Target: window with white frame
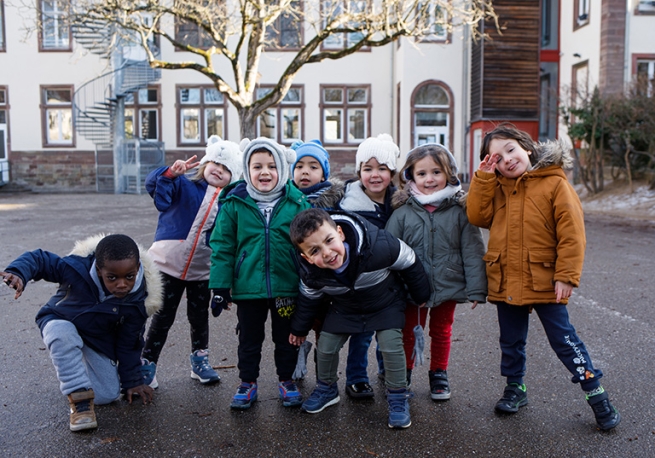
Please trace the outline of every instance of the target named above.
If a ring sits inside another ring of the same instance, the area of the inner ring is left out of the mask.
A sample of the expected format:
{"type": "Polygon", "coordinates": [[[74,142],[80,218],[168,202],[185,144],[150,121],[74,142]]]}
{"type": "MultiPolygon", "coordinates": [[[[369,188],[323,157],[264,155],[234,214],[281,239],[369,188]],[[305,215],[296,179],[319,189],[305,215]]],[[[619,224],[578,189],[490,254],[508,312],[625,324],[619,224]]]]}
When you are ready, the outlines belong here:
{"type": "MultiPolygon", "coordinates": [[[[258,136],[262,136],[273,139],[282,144],[291,144],[293,141],[302,139],[303,99],[303,88],[300,86],[292,86],[278,106],[269,108],[258,118],[257,127],[258,136]]],[[[261,99],[273,90],[271,87],[261,87],[256,90],[257,99],[261,99]]]]}
{"type": "Polygon", "coordinates": [[[448,92],[442,85],[435,82],[426,82],[417,87],[412,95],[413,143],[413,147],[428,143],[438,143],[450,148],[450,136],[452,103],[448,92]]]}
{"type": "MultiPolygon", "coordinates": [[[[347,14],[352,15],[352,20],[346,24],[342,24],[341,27],[351,27],[356,28],[360,23],[356,20],[366,13],[368,7],[370,6],[367,0],[323,0],[322,5],[323,23],[323,27],[330,26],[331,22],[342,14],[347,14]]],[[[340,33],[331,35],[322,43],[322,47],[326,49],[342,49],[350,47],[362,40],[365,35],[361,32],[352,32],[350,33],[340,33]]],[[[340,27],[339,25],[332,25],[332,27],[340,27]]]]}
{"type": "Polygon", "coordinates": [[[322,142],[328,144],[359,144],[370,135],[370,86],[321,86],[322,142]]]}
{"type": "Polygon", "coordinates": [[[418,9],[425,19],[425,31],[424,35],[421,39],[421,41],[446,41],[448,38],[448,32],[447,28],[448,18],[447,13],[441,6],[433,4],[434,2],[424,0],[419,2],[418,9]]]}
{"type": "Polygon", "coordinates": [[[642,0],[638,1],[636,10],[636,14],[655,14],[655,0],[642,0]]]}
{"type": "Polygon", "coordinates": [[[0,0],[0,52],[4,52],[6,50],[5,37],[4,15],[4,1],[0,0]]]}
{"type": "Polygon", "coordinates": [[[205,145],[210,135],[217,135],[225,139],[225,96],[213,86],[197,86],[191,87],[177,86],[177,112],[179,129],[178,134],[178,145],[205,145]]]}
{"type": "Polygon", "coordinates": [[[149,140],[158,141],[160,137],[159,130],[160,129],[159,122],[160,117],[159,87],[143,88],[134,93],[128,94],[125,101],[125,132],[126,138],[139,138],[149,140]]]}
{"type": "Polygon", "coordinates": [[[591,0],[574,0],[574,30],[585,25],[589,23],[590,17],[589,18],[590,10],[590,4],[591,0]]]}
{"type": "Polygon", "coordinates": [[[588,60],[575,65],[573,67],[571,90],[572,106],[576,108],[583,106],[584,102],[589,96],[589,89],[588,85],[589,75],[589,69],[588,60]]]}
{"type": "Polygon", "coordinates": [[[282,13],[271,25],[267,27],[266,32],[267,48],[278,50],[294,50],[300,48],[302,41],[302,21],[299,21],[297,13],[302,11],[303,6],[301,0],[291,0],[288,10],[282,13]]]}
{"type": "Polygon", "coordinates": [[[638,89],[640,93],[650,97],[653,95],[655,87],[655,59],[637,59],[636,74],[638,89]]]}
{"type": "Polygon", "coordinates": [[[41,106],[44,137],[44,146],[74,145],[74,137],[72,108],[73,86],[41,86],[41,106]]]}
{"type": "MultiPolygon", "coordinates": [[[[0,161],[4,161],[8,159],[7,145],[8,125],[7,113],[8,111],[7,88],[4,86],[0,86],[0,161]]],[[[0,181],[6,181],[2,180],[0,177],[0,181]]]]}
{"type": "Polygon", "coordinates": [[[47,51],[66,51],[71,49],[70,28],[67,20],[67,16],[70,3],[68,0],[41,0],[39,4],[40,6],[40,27],[39,31],[40,39],[40,50],[47,51]]]}

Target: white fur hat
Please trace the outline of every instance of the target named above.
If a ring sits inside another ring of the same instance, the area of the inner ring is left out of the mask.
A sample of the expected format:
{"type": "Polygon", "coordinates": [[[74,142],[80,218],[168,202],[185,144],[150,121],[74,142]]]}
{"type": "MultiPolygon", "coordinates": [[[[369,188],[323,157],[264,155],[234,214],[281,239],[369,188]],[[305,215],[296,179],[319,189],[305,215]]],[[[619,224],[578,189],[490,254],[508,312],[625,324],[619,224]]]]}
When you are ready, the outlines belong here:
{"type": "Polygon", "coordinates": [[[396,170],[396,165],[397,159],[400,155],[399,147],[394,143],[393,138],[388,134],[384,133],[374,137],[370,137],[363,141],[359,146],[356,155],[356,171],[359,172],[362,164],[367,162],[374,157],[380,164],[384,164],[392,171],[396,170]]]}
{"type": "Polygon", "coordinates": [[[242,140],[239,146],[243,152],[243,167],[245,171],[244,178],[249,186],[253,187],[248,171],[250,159],[253,152],[261,148],[266,150],[272,154],[276,164],[278,176],[278,183],[271,193],[276,193],[282,190],[286,185],[290,177],[290,166],[295,163],[296,157],[296,151],[279,144],[273,140],[265,137],[259,137],[251,141],[247,138],[242,140]]]}
{"type": "Polygon", "coordinates": [[[218,135],[212,135],[208,140],[205,156],[200,161],[200,165],[210,161],[225,166],[231,173],[231,183],[238,181],[241,177],[243,172],[242,155],[239,145],[231,141],[223,140],[218,135]]]}

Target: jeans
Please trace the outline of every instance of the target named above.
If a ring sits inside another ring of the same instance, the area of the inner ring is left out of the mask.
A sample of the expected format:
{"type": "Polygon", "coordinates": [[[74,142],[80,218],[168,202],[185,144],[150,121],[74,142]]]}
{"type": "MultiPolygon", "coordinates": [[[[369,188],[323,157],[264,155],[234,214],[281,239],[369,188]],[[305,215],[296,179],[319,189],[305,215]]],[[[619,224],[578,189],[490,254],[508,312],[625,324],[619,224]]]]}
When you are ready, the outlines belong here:
{"type": "Polygon", "coordinates": [[[368,352],[374,332],[365,332],[350,335],[350,340],[349,344],[346,371],[346,383],[349,385],[362,382],[368,383],[369,379],[367,371],[368,363],[368,352]]]}
{"type": "Polygon", "coordinates": [[[92,388],[95,396],[94,403],[99,405],[107,404],[120,398],[120,382],[115,362],[85,345],[74,324],[65,320],[51,320],[45,326],[42,332],[43,340],[47,348],[56,371],[62,394],[67,395],[81,388],[87,389],[92,388]]]}
{"type": "MultiPolygon", "coordinates": [[[[601,371],[594,368],[592,362],[584,344],[577,335],[575,330],[569,321],[568,311],[565,305],[559,304],[541,304],[533,306],[543,326],[551,346],[559,358],[572,375],[572,383],[579,383],[584,391],[590,391],[600,386],[600,379],[603,375],[601,371]]],[[[501,364],[501,374],[507,378],[507,383],[515,383],[522,384],[526,369],[526,344],[529,320],[529,306],[515,306],[504,303],[496,303],[500,330],[500,345],[502,353],[501,364]]]]}

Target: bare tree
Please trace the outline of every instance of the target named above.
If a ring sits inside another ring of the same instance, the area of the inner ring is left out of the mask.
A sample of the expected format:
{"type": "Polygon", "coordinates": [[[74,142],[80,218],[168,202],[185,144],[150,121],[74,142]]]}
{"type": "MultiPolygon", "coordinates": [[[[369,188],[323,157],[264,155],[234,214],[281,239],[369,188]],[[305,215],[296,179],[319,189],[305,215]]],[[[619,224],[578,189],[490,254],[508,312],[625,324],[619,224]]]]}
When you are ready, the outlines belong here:
{"type": "Polygon", "coordinates": [[[383,46],[403,37],[421,37],[433,33],[436,26],[450,31],[453,27],[470,26],[476,36],[478,21],[487,20],[498,26],[491,0],[195,0],[72,0],[68,18],[77,38],[85,30],[108,30],[115,37],[133,40],[144,49],[151,67],[165,69],[190,69],[205,75],[238,111],[241,137],[255,136],[256,119],[268,108],[276,105],[285,97],[295,77],[304,65],[339,59],[363,49],[383,46]],[[281,72],[273,89],[260,99],[254,98],[262,55],[286,45],[280,39],[284,32],[296,54],[281,72]],[[179,54],[180,60],[162,60],[156,50],[157,43],[163,40],[175,48],[192,54],[179,54]],[[334,39],[343,39],[343,46],[335,49],[323,45],[334,39]],[[292,37],[295,29],[298,37],[292,37]]]}

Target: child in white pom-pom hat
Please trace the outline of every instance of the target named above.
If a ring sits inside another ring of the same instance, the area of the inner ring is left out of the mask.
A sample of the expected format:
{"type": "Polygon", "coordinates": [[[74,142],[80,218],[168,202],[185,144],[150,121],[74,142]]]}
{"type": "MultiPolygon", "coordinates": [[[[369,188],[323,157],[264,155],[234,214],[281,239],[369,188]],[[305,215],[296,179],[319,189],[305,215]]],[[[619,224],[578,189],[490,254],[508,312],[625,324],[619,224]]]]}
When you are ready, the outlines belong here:
{"type": "MultiPolygon", "coordinates": [[[[379,228],[384,228],[386,223],[393,211],[391,199],[396,190],[392,180],[396,173],[397,163],[400,151],[389,134],[381,134],[375,137],[369,137],[359,145],[356,155],[356,171],[359,179],[347,181],[344,195],[339,205],[340,209],[356,213],[362,216],[379,228]]],[[[369,333],[355,334],[350,337],[348,360],[346,370],[346,391],[349,396],[356,398],[368,398],[373,397],[374,393],[369,381],[367,370],[368,361],[367,354],[373,333],[369,333]]],[[[382,355],[377,352],[378,366],[378,372],[383,375],[382,355]]]]}
{"type": "Polygon", "coordinates": [[[289,342],[291,316],[294,312],[299,289],[299,279],[294,259],[294,248],[289,236],[290,224],[296,214],[310,207],[304,195],[290,181],[290,167],[295,161],[295,152],[267,138],[261,137],[251,141],[244,139],[240,145],[243,152],[244,180],[228,186],[221,194],[220,203],[221,208],[210,242],[213,252],[211,260],[210,287],[213,293],[212,310],[227,308],[234,302],[237,306],[239,340],[238,349],[238,365],[241,382],[231,404],[232,409],[248,409],[257,399],[257,385],[266,321],[270,310],[272,338],[275,346],[275,362],[279,383],[279,395],[284,407],[301,406],[302,397],[292,379],[298,356],[298,349],[289,342]]]}
{"type": "Polygon", "coordinates": [[[186,160],[178,160],[170,167],[166,166],[150,172],[146,180],[146,187],[160,213],[154,242],[148,251],[164,277],[165,288],[164,303],[159,313],[154,316],[148,331],[142,355],[142,370],[146,384],[154,388],[158,386],[156,375],[157,362],[170,330],[174,322],[179,304],[186,291],[187,313],[191,334],[191,377],[205,384],[218,382],[220,378],[208,361],[210,291],[208,285],[211,250],[208,241],[218,210],[218,196],[224,187],[240,178],[242,174],[242,155],[238,144],[223,140],[217,136],[210,136],[204,157],[199,162],[195,155],[186,160]],[[197,171],[189,175],[186,173],[197,167],[197,171]]]}

